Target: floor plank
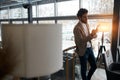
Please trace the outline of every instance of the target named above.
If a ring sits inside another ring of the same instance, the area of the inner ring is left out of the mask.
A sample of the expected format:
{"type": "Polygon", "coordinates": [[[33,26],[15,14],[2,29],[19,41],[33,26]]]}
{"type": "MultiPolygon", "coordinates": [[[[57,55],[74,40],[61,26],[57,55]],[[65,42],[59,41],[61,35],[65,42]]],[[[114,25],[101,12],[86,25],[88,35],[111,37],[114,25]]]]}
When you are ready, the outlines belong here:
{"type": "Polygon", "coordinates": [[[104,69],[98,68],[97,68],[92,77],[91,80],[107,80],[106,75],[106,73],[104,69]]]}

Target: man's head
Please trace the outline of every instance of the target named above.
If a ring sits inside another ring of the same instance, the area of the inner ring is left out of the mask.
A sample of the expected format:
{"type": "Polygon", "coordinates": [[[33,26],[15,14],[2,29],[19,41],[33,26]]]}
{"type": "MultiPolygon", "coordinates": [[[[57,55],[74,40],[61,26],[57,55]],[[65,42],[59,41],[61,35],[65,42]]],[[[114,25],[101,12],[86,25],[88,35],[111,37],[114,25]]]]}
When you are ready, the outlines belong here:
{"type": "Polygon", "coordinates": [[[85,23],[87,23],[88,15],[88,10],[83,8],[82,8],[78,11],[77,15],[78,19],[82,22],[85,23]]]}

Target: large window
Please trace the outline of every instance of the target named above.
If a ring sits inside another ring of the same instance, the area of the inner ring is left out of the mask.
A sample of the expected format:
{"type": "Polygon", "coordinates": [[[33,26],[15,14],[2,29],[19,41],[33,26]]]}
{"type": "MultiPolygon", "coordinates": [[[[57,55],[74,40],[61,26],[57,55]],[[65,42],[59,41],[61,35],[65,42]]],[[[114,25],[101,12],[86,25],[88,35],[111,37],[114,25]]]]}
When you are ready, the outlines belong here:
{"type": "MultiPolygon", "coordinates": [[[[92,17],[91,19],[89,16],[89,20],[90,30],[96,28],[97,24],[97,22],[102,21],[107,21],[112,23],[112,17],[110,18],[105,17],[107,16],[101,18],[99,17],[98,19],[98,15],[105,14],[111,14],[112,16],[113,12],[114,0],[66,0],[62,0],[54,3],[54,1],[53,0],[49,0],[48,2],[52,1],[52,3],[43,4],[39,3],[34,4],[32,7],[32,15],[34,19],[33,24],[44,24],[49,23],[53,24],[56,23],[61,24],[63,25],[62,30],[63,37],[62,35],[63,41],[63,45],[62,49],[63,49],[67,48],[76,44],[74,44],[74,40],[73,29],[74,27],[78,21],[79,20],[75,19],[76,17],[77,11],[78,13],[79,8],[84,8],[88,9],[89,13],[92,17]],[[74,17],[74,19],[70,17],[70,16],[74,17]]],[[[14,8],[10,9],[9,7],[4,10],[1,10],[0,13],[0,19],[8,19],[7,21],[2,21],[1,23],[9,22],[9,19],[9,18],[12,19],[24,18],[19,21],[20,20],[14,21],[11,22],[14,24],[28,24],[28,23],[27,19],[23,19],[26,18],[28,18],[28,14],[27,9],[23,8],[24,7],[14,8]]],[[[97,38],[91,41],[93,41],[93,47],[96,54],[97,54],[98,50],[98,47],[101,41],[101,33],[98,33],[98,38],[97,38]]],[[[105,33],[105,37],[106,37],[107,34],[107,38],[105,38],[106,44],[106,45],[111,42],[111,32],[107,32],[109,33],[105,33]]],[[[42,0],[43,2],[45,1],[43,0],[42,0]]]]}

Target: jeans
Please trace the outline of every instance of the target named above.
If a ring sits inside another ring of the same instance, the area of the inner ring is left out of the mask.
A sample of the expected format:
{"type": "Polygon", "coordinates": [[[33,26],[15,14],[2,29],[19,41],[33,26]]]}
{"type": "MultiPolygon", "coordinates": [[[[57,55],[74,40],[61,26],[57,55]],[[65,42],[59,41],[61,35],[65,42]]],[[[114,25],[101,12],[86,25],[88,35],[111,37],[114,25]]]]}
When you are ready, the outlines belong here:
{"type": "Polygon", "coordinates": [[[92,48],[86,48],[86,50],[84,56],[79,56],[81,67],[81,72],[82,80],[90,80],[97,67],[95,58],[92,48]],[[86,74],[87,70],[87,62],[89,62],[90,66],[90,71],[89,69],[88,74],[86,74]]]}

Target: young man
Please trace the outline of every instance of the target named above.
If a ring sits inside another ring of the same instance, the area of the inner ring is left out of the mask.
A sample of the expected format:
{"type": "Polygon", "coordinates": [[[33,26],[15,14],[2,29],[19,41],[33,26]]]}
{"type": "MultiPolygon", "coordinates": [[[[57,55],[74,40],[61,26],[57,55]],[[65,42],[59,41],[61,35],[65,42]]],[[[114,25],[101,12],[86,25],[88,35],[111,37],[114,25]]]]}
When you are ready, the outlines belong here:
{"type": "Polygon", "coordinates": [[[73,33],[74,31],[74,35],[76,47],[76,52],[79,56],[81,67],[81,72],[82,80],[90,80],[97,67],[96,64],[95,58],[94,55],[92,48],[91,39],[92,41],[92,39],[97,37],[96,34],[97,30],[92,30],[91,34],[89,31],[89,26],[87,21],[88,19],[88,10],[83,8],[82,8],[78,11],[77,16],[79,20],[79,21],[74,28],[73,33]],[[87,70],[87,63],[88,61],[91,67],[89,71],[88,70],[88,74],[86,74],[87,70]]]}

